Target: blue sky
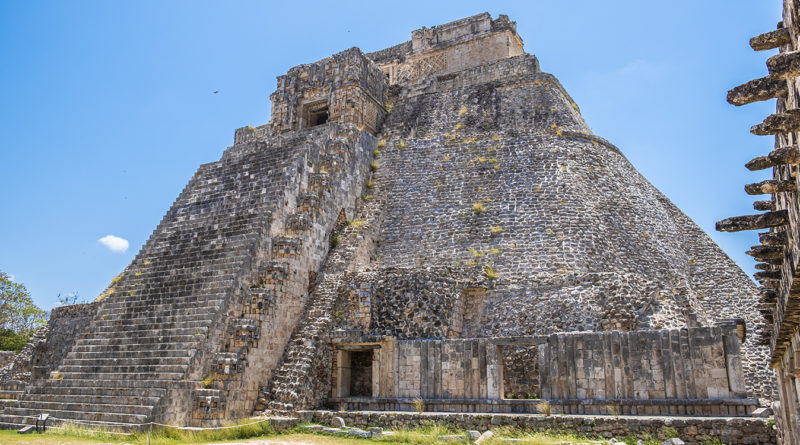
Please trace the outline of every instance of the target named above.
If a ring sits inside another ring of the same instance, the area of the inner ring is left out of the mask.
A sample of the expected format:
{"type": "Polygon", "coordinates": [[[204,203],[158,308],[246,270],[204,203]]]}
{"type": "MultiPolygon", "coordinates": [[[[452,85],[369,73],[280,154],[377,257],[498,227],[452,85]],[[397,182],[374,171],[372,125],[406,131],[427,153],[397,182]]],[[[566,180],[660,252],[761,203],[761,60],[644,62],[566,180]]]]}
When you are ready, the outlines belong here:
{"type": "Polygon", "coordinates": [[[494,15],[507,14],[516,22],[527,52],[538,56],[543,70],[556,75],[578,104],[592,131],[618,145],[634,166],[690,216],[750,274],[755,263],[742,252],[758,241],[755,233],[727,234],[713,232],[715,220],[754,212],[742,185],[764,179],[766,174],[745,171],[743,163],[772,149],[772,138],[751,136],[747,129],[775,110],[773,101],[736,108],[724,102],[727,89],[766,74],[764,61],[771,53],[756,53],[747,46],[749,37],[774,29],[781,16],[780,1],[680,0],[667,2],[621,1],[490,1],[321,2],[81,1],[0,1],[0,191],[0,269],[26,285],[40,307],[54,307],[57,294],[76,293],[91,300],[130,262],[200,164],[217,160],[232,141],[234,128],[266,123],[276,77],[295,65],[311,62],[355,45],[368,52],[410,40],[410,31],[486,11],[494,15]],[[109,235],[129,241],[127,251],[114,251],[98,240],[109,235]]]}

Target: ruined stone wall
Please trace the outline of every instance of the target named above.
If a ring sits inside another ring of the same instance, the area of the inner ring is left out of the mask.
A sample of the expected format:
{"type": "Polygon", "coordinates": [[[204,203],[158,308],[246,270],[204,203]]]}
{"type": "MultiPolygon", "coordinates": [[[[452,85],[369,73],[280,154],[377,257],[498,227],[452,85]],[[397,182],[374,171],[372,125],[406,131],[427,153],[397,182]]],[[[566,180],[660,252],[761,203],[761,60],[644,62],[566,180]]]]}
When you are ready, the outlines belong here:
{"type": "Polygon", "coordinates": [[[412,41],[366,55],[379,64],[388,77],[390,84],[406,84],[418,81],[432,75],[450,73],[520,55],[524,53],[522,41],[516,33],[516,24],[508,20],[508,16],[500,15],[497,20],[492,20],[488,12],[430,28],[423,28],[412,31],[412,41]]]}
{"type": "Polygon", "coordinates": [[[347,313],[348,319],[342,319],[339,326],[346,329],[361,329],[370,335],[390,335],[401,339],[422,338],[442,338],[454,335],[454,329],[460,337],[464,314],[462,299],[462,288],[467,285],[467,281],[463,279],[464,273],[455,273],[453,269],[444,268],[412,269],[389,269],[351,274],[345,278],[346,285],[341,289],[348,302],[347,313]]]}
{"type": "Polygon", "coordinates": [[[51,310],[49,320],[46,340],[36,349],[31,362],[32,378],[46,378],[52,371],[56,370],[78,339],[86,335],[90,326],[90,322],[95,317],[100,305],[99,301],[88,303],[56,307],[51,310]]]}
{"type": "Polygon", "coordinates": [[[11,354],[11,360],[7,363],[0,367],[0,385],[11,380],[18,380],[27,381],[46,378],[57,368],[77,341],[86,333],[90,322],[95,315],[99,306],[97,302],[56,307],[52,309],[47,324],[37,331],[19,354],[11,354]]]}
{"type": "Polygon", "coordinates": [[[273,130],[283,132],[293,130],[298,130],[316,125],[312,118],[312,112],[325,109],[326,120],[331,122],[350,123],[366,128],[370,133],[375,134],[385,114],[384,105],[387,84],[385,76],[379,68],[356,48],[352,48],[320,61],[292,68],[287,74],[278,77],[278,87],[270,97],[272,104],[272,115],[269,126],[273,130]]]}
{"type": "Polygon", "coordinates": [[[676,435],[689,445],[710,443],[716,441],[727,444],[777,444],[776,432],[769,418],[692,418],[688,417],[642,416],[635,417],[617,416],[557,415],[553,416],[448,412],[427,412],[419,414],[414,412],[357,412],[314,411],[312,420],[333,425],[333,417],[342,417],[348,426],[363,428],[378,426],[395,430],[399,429],[416,428],[434,423],[456,429],[485,431],[505,426],[533,431],[576,432],[591,437],[604,439],[632,436],[643,439],[665,440],[676,435]]]}
{"type": "Polygon", "coordinates": [[[5,367],[9,365],[13,362],[16,353],[12,351],[0,351],[0,369],[5,367]]]}

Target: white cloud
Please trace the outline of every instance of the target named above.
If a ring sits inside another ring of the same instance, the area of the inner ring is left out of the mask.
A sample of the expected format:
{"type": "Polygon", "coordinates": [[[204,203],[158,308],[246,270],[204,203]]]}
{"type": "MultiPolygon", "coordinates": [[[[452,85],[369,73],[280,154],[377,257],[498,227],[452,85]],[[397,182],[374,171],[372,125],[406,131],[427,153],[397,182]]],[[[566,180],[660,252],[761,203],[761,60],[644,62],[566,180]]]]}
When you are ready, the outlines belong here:
{"type": "Polygon", "coordinates": [[[121,253],[127,251],[129,245],[129,241],[123,238],[118,237],[113,235],[107,235],[97,240],[102,244],[107,247],[110,251],[121,253]]]}
{"type": "Polygon", "coordinates": [[[15,280],[15,276],[12,274],[7,274],[7,276],[8,280],[13,282],[15,280]]]}

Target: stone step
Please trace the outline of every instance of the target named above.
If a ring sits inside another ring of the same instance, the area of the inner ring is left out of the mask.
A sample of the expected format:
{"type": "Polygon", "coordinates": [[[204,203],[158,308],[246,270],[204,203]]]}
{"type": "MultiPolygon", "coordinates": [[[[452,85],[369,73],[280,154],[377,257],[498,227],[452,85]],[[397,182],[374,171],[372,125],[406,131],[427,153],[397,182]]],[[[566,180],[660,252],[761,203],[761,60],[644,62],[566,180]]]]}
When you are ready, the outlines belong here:
{"type": "Polygon", "coordinates": [[[9,406],[9,410],[13,409],[15,411],[26,409],[37,410],[41,413],[56,410],[86,412],[90,412],[94,411],[98,412],[122,414],[128,414],[149,415],[153,409],[153,405],[117,404],[105,404],[83,403],[75,401],[68,401],[64,402],[56,401],[48,401],[37,398],[32,400],[25,399],[16,401],[16,406],[9,406]]]}
{"type": "Polygon", "coordinates": [[[124,322],[146,322],[145,319],[156,318],[180,318],[184,316],[198,316],[204,318],[208,318],[219,311],[219,306],[211,306],[207,307],[197,307],[178,309],[172,309],[165,308],[161,310],[157,311],[152,310],[148,311],[131,311],[123,310],[116,313],[109,313],[101,314],[101,319],[103,315],[108,315],[108,320],[115,319],[124,322]]]}
{"type": "Polygon", "coordinates": [[[179,343],[192,344],[200,340],[205,340],[205,333],[198,335],[159,335],[155,335],[128,337],[119,337],[107,338],[87,337],[81,338],[76,342],[76,346],[105,345],[122,345],[133,344],[148,345],[156,343],[159,344],[174,344],[179,343]]]}
{"type": "Polygon", "coordinates": [[[156,399],[164,396],[167,391],[165,388],[152,388],[144,387],[140,388],[120,387],[111,387],[103,386],[99,387],[91,386],[59,386],[50,385],[41,387],[32,387],[28,390],[27,394],[39,394],[43,395],[72,397],[77,396],[102,397],[134,397],[151,398],[156,399]]]}
{"type": "MultiPolygon", "coordinates": [[[[142,366],[161,365],[182,365],[187,366],[192,358],[186,356],[178,357],[142,357],[137,353],[134,357],[105,357],[101,358],[97,357],[84,357],[66,358],[61,365],[61,370],[66,366],[131,366],[138,365],[142,366]]],[[[1,397],[3,392],[0,392],[1,397]]]]}
{"type": "MultiPolygon", "coordinates": [[[[176,312],[182,309],[209,309],[216,308],[223,300],[216,298],[199,301],[191,301],[170,303],[168,302],[140,302],[133,304],[127,304],[124,302],[110,302],[102,306],[101,310],[98,312],[101,316],[106,314],[110,316],[116,314],[124,314],[127,312],[134,312],[148,316],[154,316],[156,312],[176,312]]],[[[197,313],[196,311],[189,313],[197,313]]]]}
{"type": "MultiPolygon", "coordinates": [[[[91,411],[78,411],[55,409],[51,409],[46,411],[54,420],[66,420],[126,424],[139,424],[147,422],[149,418],[149,414],[137,414],[111,413],[91,411]]],[[[3,415],[30,417],[35,417],[43,413],[43,410],[38,408],[21,408],[9,407],[3,415]]]]}
{"type": "Polygon", "coordinates": [[[84,344],[78,343],[73,347],[72,352],[80,353],[87,352],[103,353],[107,352],[124,353],[137,353],[140,351],[146,352],[161,351],[175,351],[175,350],[187,352],[197,347],[195,342],[174,342],[172,343],[146,343],[148,344],[137,343],[115,344],[111,345],[107,344],[84,344]]]}
{"type": "Polygon", "coordinates": [[[160,379],[132,379],[127,381],[120,379],[108,379],[100,377],[93,380],[77,379],[65,378],[59,380],[49,379],[44,386],[29,387],[27,391],[32,392],[37,389],[45,390],[56,387],[71,388],[94,388],[117,389],[122,389],[126,390],[148,388],[162,389],[174,384],[174,380],[160,379]]]}
{"type": "Polygon", "coordinates": [[[20,395],[24,393],[24,391],[20,390],[0,390],[0,399],[8,400],[9,399],[15,399],[19,397],[20,395]]]}
{"type": "MultiPolygon", "coordinates": [[[[28,426],[35,425],[38,415],[34,416],[22,416],[6,414],[0,414],[0,429],[19,429],[24,426],[28,426]]],[[[139,430],[142,429],[142,425],[138,423],[103,422],[82,420],[78,424],[84,426],[90,425],[93,428],[108,430],[123,431],[123,432],[139,430]]],[[[48,421],[47,426],[53,426],[65,423],[69,423],[69,421],[63,421],[55,419],[48,421]]]]}
{"type": "Polygon", "coordinates": [[[183,378],[185,374],[184,372],[61,372],[60,374],[63,379],[86,380],[179,380],[183,378]]]}
{"type": "Polygon", "coordinates": [[[149,397],[133,395],[101,395],[79,394],[53,394],[49,393],[26,394],[24,398],[20,400],[21,404],[33,401],[64,404],[75,403],[81,404],[112,405],[146,406],[151,407],[156,405],[161,397],[149,397]]]}
{"type": "Polygon", "coordinates": [[[159,321],[157,318],[151,317],[152,321],[148,322],[141,321],[136,318],[134,323],[129,320],[114,320],[110,319],[97,321],[95,322],[93,331],[98,332],[105,332],[117,329],[120,323],[124,323],[126,329],[131,330],[142,330],[150,328],[155,329],[184,328],[207,326],[212,324],[212,320],[199,314],[195,315],[189,316],[185,319],[178,317],[174,319],[166,321],[159,321]]]}
{"type": "Polygon", "coordinates": [[[156,335],[161,336],[188,335],[205,335],[209,328],[208,326],[185,327],[163,328],[153,326],[152,328],[134,329],[135,326],[130,326],[122,324],[115,329],[107,327],[102,330],[95,329],[90,332],[96,337],[112,334],[116,337],[144,336],[145,335],[152,336],[156,335]]]}
{"type": "Polygon", "coordinates": [[[64,375],[71,373],[88,373],[92,374],[101,373],[133,373],[137,374],[144,373],[185,373],[188,368],[188,364],[155,364],[145,365],[141,364],[127,365],[74,365],[71,364],[59,366],[59,372],[64,375]]]}
{"type": "Polygon", "coordinates": [[[224,285],[215,285],[203,287],[201,291],[192,293],[173,295],[161,295],[147,292],[146,290],[140,290],[138,294],[135,289],[127,290],[124,286],[115,292],[115,297],[106,304],[117,303],[123,303],[128,306],[144,304],[172,304],[193,302],[198,303],[217,295],[225,294],[231,286],[229,282],[224,285]],[[126,294],[131,291],[135,293],[132,295],[126,294]],[[117,292],[120,294],[118,297],[117,292]]]}
{"type": "Polygon", "coordinates": [[[142,359],[190,359],[195,351],[187,350],[163,350],[141,351],[125,351],[103,350],[101,351],[82,351],[78,352],[74,351],[69,352],[65,359],[66,360],[72,359],[89,360],[116,359],[126,359],[138,357],[142,359]]]}

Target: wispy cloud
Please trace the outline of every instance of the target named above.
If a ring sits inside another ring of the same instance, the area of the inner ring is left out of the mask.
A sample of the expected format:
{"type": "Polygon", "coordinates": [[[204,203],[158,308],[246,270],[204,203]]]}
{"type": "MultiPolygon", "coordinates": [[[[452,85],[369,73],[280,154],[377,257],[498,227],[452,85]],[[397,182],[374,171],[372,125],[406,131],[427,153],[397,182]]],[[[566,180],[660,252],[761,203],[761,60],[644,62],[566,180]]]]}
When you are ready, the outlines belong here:
{"type": "Polygon", "coordinates": [[[645,76],[650,77],[658,75],[663,75],[667,73],[672,69],[669,63],[662,61],[654,61],[643,59],[636,59],[627,63],[617,70],[618,74],[627,75],[645,76]]]}
{"type": "Polygon", "coordinates": [[[129,241],[123,238],[112,235],[107,235],[97,240],[106,247],[113,252],[122,253],[128,250],[129,245],[129,241]]]}

